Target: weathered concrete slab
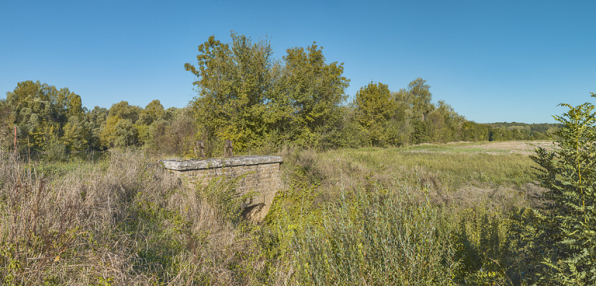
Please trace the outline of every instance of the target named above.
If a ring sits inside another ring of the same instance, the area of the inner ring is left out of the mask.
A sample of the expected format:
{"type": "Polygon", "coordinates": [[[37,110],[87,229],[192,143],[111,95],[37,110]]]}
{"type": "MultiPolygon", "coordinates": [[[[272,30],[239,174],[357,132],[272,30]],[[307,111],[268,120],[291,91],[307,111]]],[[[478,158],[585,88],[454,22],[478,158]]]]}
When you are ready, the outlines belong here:
{"type": "Polygon", "coordinates": [[[247,194],[254,191],[258,194],[245,202],[244,207],[244,214],[247,219],[257,222],[262,221],[270,208],[276,193],[281,189],[282,185],[280,173],[280,166],[283,162],[283,158],[279,156],[238,156],[238,157],[197,160],[162,160],[160,161],[166,169],[169,169],[179,177],[190,187],[205,187],[215,178],[223,176],[229,178],[240,178],[237,183],[235,190],[239,195],[247,194]]]}
{"type": "Polygon", "coordinates": [[[224,158],[214,158],[202,160],[197,159],[187,160],[160,160],[160,161],[166,169],[178,171],[200,170],[225,167],[245,166],[276,163],[283,163],[283,158],[280,156],[236,156],[238,157],[224,158]]]}

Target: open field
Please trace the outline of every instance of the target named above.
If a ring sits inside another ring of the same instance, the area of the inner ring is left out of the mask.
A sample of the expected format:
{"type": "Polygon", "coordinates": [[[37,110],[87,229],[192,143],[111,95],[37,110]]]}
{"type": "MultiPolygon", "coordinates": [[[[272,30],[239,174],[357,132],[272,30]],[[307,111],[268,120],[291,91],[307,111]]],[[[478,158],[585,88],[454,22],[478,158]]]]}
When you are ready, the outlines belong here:
{"type": "Polygon", "coordinates": [[[387,183],[397,180],[423,188],[429,189],[435,201],[459,203],[476,202],[481,197],[485,199],[492,197],[509,198],[509,205],[521,205],[529,202],[527,197],[537,193],[539,189],[533,183],[536,179],[534,174],[536,165],[530,158],[531,150],[537,146],[553,146],[550,142],[535,141],[531,142],[500,142],[480,144],[474,143],[426,144],[402,148],[376,148],[342,149],[318,154],[303,152],[303,156],[313,156],[308,160],[317,162],[308,167],[314,175],[310,176],[318,179],[325,185],[326,193],[338,192],[341,188],[361,186],[366,180],[387,183]]]}
{"type": "Polygon", "coordinates": [[[154,164],[157,159],[138,151],[116,151],[95,160],[75,158],[68,162],[23,161],[3,152],[0,164],[0,280],[23,285],[167,285],[349,284],[354,280],[369,284],[476,284],[483,279],[513,279],[508,271],[518,266],[497,266],[490,261],[504,261],[493,249],[503,247],[509,224],[505,212],[537,204],[531,197],[541,191],[534,184],[534,164],[527,154],[532,146],[548,146],[548,142],[501,142],[484,144],[464,143],[413,146],[404,148],[376,148],[342,149],[325,152],[302,150],[286,150],[281,152],[285,162],[282,166],[285,187],[278,195],[264,224],[252,225],[239,219],[241,202],[235,199],[233,183],[221,179],[204,189],[188,189],[154,164]],[[482,251],[495,254],[490,256],[477,256],[482,251]],[[486,236],[498,238],[487,244],[486,236]]]}
{"type": "MultiPolygon", "coordinates": [[[[352,241],[370,247],[366,252],[378,253],[378,260],[396,253],[379,254],[376,247],[386,238],[376,232],[363,234],[359,232],[372,224],[376,230],[385,229],[394,230],[396,221],[404,220],[422,226],[423,221],[415,221],[420,216],[411,214],[408,218],[400,217],[386,217],[387,212],[408,212],[412,209],[382,204],[372,207],[370,202],[390,200],[401,197],[401,203],[408,202],[414,206],[420,201],[428,203],[423,209],[440,213],[420,213],[428,220],[437,220],[430,227],[449,233],[447,240],[457,238],[452,244],[440,246],[452,252],[453,269],[435,268],[438,273],[453,275],[457,284],[475,285],[498,281],[500,285],[510,284],[512,280],[521,281],[522,277],[507,273],[520,269],[520,265],[499,266],[493,263],[508,264],[503,257],[498,257],[497,253],[507,254],[509,250],[505,245],[508,235],[508,228],[517,223],[508,219],[510,214],[541,203],[534,197],[545,190],[535,185],[535,165],[529,155],[536,146],[552,148],[552,143],[539,141],[527,142],[502,142],[481,144],[464,142],[445,144],[426,144],[402,148],[374,148],[342,149],[320,153],[309,151],[286,154],[285,170],[289,174],[285,181],[294,184],[311,184],[315,189],[304,187],[293,193],[285,193],[279,202],[289,213],[299,213],[308,226],[302,225],[304,233],[302,245],[323,256],[335,254],[334,245],[352,241]],[[379,212],[380,223],[362,215],[371,212],[366,208],[358,210],[363,204],[379,212]],[[324,243],[317,243],[313,237],[327,237],[324,243]],[[482,251],[495,254],[490,256],[477,256],[482,251]],[[346,213],[346,217],[338,217],[338,213],[346,213]],[[310,208],[304,201],[313,203],[310,208]],[[489,235],[493,242],[487,243],[489,235]],[[344,225],[339,229],[333,225],[344,225]],[[481,268],[486,272],[477,272],[481,268]]],[[[353,281],[362,277],[335,269],[315,279],[325,285],[332,281],[353,281]]],[[[335,266],[339,269],[349,268],[348,264],[353,263],[371,271],[384,267],[376,264],[375,260],[359,263],[358,257],[353,257],[350,263],[342,263],[335,266]]],[[[375,281],[381,284],[408,281],[411,277],[388,279],[377,277],[365,281],[375,281]]],[[[325,261],[315,255],[303,262],[316,264],[320,267],[328,267],[325,261]]],[[[285,218],[285,222],[299,229],[301,223],[285,218]]],[[[437,245],[419,246],[423,249],[431,249],[437,245]]],[[[395,270],[386,270],[385,275],[393,275],[395,270]]],[[[432,284],[447,284],[446,280],[432,284]]]]}
{"type": "Polygon", "coordinates": [[[455,153],[459,152],[470,153],[504,154],[517,154],[530,155],[534,154],[534,150],[539,147],[547,149],[552,149],[554,144],[550,141],[516,141],[494,142],[452,142],[440,145],[427,143],[404,148],[405,150],[437,152],[455,153]]]}

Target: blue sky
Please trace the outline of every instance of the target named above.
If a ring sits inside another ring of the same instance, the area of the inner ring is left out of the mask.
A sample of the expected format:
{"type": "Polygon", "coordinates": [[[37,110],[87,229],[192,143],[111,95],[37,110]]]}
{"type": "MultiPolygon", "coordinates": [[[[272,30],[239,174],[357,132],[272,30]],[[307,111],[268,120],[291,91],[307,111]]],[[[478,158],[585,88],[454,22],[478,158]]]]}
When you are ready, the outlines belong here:
{"type": "Polygon", "coordinates": [[[328,61],[344,62],[345,76],[352,80],[346,94],[353,96],[359,88],[372,81],[388,84],[390,89],[397,91],[418,77],[426,79],[435,100],[444,100],[467,119],[479,122],[555,122],[550,115],[563,113],[565,108],[556,106],[562,102],[577,104],[596,100],[590,97],[590,92],[596,92],[596,1],[323,1],[235,1],[231,0],[211,1],[45,1],[1,0],[0,8],[0,97],[13,90],[19,81],[38,80],[60,88],[67,87],[82,97],[83,105],[89,108],[95,106],[108,107],[122,100],[143,107],[154,99],[159,99],[165,107],[184,107],[196,94],[192,87],[193,75],[183,69],[184,62],[196,63],[197,47],[212,35],[223,42],[230,42],[230,30],[249,36],[255,41],[267,37],[275,52],[274,57],[280,59],[290,47],[305,47],[316,41],[321,46],[328,61]]]}

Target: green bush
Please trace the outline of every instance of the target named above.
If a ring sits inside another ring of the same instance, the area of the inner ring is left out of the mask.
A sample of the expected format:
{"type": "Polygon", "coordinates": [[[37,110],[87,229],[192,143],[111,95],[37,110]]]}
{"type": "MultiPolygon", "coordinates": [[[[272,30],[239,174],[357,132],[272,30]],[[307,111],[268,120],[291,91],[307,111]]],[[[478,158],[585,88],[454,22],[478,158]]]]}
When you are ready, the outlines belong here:
{"type": "Polygon", "coordinates": [[[403,185],[396,184],[392,187],[393,191],[386,189],[362,190],[352,193],[344,193],[337,204],[328,205],[322,216],[322,223],[318,225],[302,225],[293,242],[296,272],[293,281],[303,285],[351,285],[356,284],[375,285],[447,285],[451,280],[456,264],[453,260],[454,249],[443,226],[438,209],[432,206],[422,190],[415,190],[403,185]]]}
{"type": "Polygon", "coordinates": [[[511,249],[511,242],[507,236],[509,228],[508,220],[501,217],[498,212],[491,212],[484,206],[480,205],[473,208],[465,209],[459,213],[459,225],[450,227],[454,235],[452,239],[456,249],[455,258],[459,263],[455,273],[455,279],[459,284],[470,285],[495,285],[492,283],[498,283],[498,285],[505,285],[511,282],[508,276],[507,270],[511,263],[510,257],[511,249]]]}
{"type": "Polygon", "coordinates": [[[62,161],[66,159],[67,157],[67,148],[65,144],[61,142],[55,137],[50,140],[50,141],[47,145],[45,154],[45,158],[50,161],[62,161]]]}
{"type": "Polygon", "coordinates": [[[596,143],[596,115],[593,104],[585,103],[576,107],[566,104],[561,104],[570,110],[562,116],[555,116],[556,120],[562,123],[563,127],[556,133],[557,137],[556,143],[558,148],[550,151],[539,147],[533,159],[540,166],[539,173],[539,180],[542,186],[548,189],[541,198],[546,202],[538,214],[541,220],[536,239],[540,247],[535,250],[541,253],[543,258],[542,262],[546,267],[536,275],[540,281],[549,283],[576,284],[596,284],[596,143]]]}

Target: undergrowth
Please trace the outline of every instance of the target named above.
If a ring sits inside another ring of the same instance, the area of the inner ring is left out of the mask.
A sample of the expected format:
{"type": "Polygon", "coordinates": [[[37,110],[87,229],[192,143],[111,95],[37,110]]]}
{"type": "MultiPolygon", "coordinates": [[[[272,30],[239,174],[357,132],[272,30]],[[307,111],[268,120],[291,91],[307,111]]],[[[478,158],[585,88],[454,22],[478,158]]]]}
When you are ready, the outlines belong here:
{"type": "Polygon", "coordinates": [[[399,149],[343,150],[320,153],[308,150],[284,150],[282,170],[284,186],[278,193],[263,224],[252,224],[241,219],[241,204],[246,199],[235,194],[236,179],[216,178],[206,188],[190,189],[155,163],[155,159],[138,150],[115,151],[98,159],[55,162],[32,162],[0,152],[0,280],[7,285],[230,285],[455,285],[520,285],[537,269],[528,265],[525,250],[534,248],[528,238],[536,221],[528,209],[535,204],[531,196],[541,190],[534,186],[527,157],[518,155],[404,153],[399,149]]]}

